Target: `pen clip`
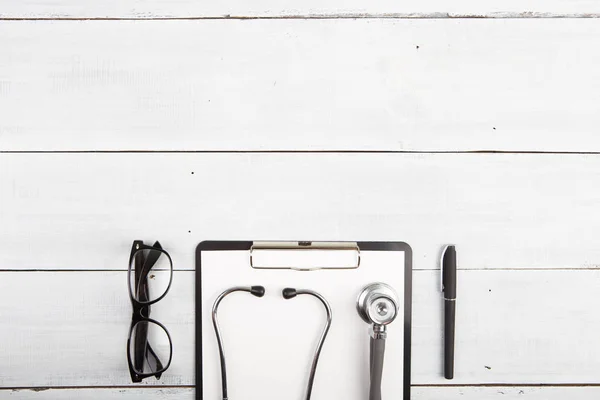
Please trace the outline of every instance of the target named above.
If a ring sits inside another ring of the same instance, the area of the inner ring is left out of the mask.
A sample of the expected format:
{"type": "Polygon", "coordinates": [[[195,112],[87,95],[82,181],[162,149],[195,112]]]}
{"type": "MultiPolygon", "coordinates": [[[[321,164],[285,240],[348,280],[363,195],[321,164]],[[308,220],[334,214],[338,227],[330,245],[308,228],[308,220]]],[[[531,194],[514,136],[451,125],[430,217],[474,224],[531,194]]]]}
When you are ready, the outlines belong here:
{"type": "Polygon", "coordinates": [[[444,284],[444,257],[446,252],[450,246],[451,245],[446,245],[443,250],[441,255],[440,262],[440,288],[442,293],[444,293],[445,289],[444,284]]]}

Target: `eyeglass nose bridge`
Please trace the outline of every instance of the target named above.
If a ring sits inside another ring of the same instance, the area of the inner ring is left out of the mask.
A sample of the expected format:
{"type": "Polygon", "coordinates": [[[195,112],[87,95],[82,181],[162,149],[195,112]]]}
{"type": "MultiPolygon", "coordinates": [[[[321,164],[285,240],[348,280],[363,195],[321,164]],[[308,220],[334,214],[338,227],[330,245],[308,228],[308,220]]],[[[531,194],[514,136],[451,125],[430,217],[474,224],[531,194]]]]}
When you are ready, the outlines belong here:
{"type": "Polygon", "coordinates": [[[149,304],[142,304],[135,302],[134,301],[133,308],[132,317],[131,319],[132,323],[136,323],[144,320],[148,320],[152,318],[150,318],[151,309],[151,305],[149,304]]]}

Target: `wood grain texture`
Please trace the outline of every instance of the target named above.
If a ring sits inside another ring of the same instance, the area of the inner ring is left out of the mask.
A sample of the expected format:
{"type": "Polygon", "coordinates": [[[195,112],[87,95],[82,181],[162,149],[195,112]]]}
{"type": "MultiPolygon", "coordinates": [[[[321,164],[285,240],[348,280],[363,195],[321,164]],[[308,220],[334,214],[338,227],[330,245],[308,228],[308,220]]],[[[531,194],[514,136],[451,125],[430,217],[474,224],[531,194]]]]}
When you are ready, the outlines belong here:
{"type": "Polygon", "coordinates": [[[387,20],[121,21],[4,21],[0,26],[0,39],[3,55],[0,59],[0,151],[137,150],[256,150],[460,151],[480,150],[600,152],[596,128],[600,123],[600,45],[600,25],[593,20],[554,19],[534,20],[387,20]]]}
{"type": "Polygon", "coordinates": [[[404,240],[413,247],[415,269],[438,269],[439,253],[445,243],[457,244],[460,269],[537,268],[596,268],[600,263],[600,250],[595,232],[600,228],[600,190],[600,156],[559,155],[457,154],[151,154],[0,154],[0,269],[126,269],[131,243],[134,239],[159,240],[170,251],[177,269],[194,269],[194,249],[200,241],[209,239],[338,240],[404,240]]]}
{"type": "MultiPolygon", "coordinates": [[[[3,273],[0,284],[3,302],[0,326],[0,359],[7,368],[0,369],[0,387],[113,386],[132,385],[127,364],[126,347],[132,310],[128,295],[126,272],[66,272],[62,273],[36,272],[32,273],[3,273]]],[[[191,385],[194,379],[194,285],[193,272],[178,272],[174,278],[172,287],[168,296],[152,309],[152,317],[167,326],[173,340],[174,350],[173,362],[162,380],[148,379],[143,382],[148,385],[191,385]]]]}
{"type": "Polygon", "coordinates": [[[481,1],[459,0],[451,3],[438,0],[396,2],[389,0],[367,3],[356,0],[327,0],[323,1],[309,0],[301,2],[289,0],[278,1],[270,0],[259,0],[251,2],[236,0],[228,0],[217,2],[201,2],[190,0],[171,2],[164,0],[152,0],[148,1],[132,0],[121,1],[115,0],[88,2],[84,4],[75,0],[31,0],[15,2],[8,0],[0,0],[0,18],[133,18],[137,19],[152,18],[220,17],[238,16],[243,17],[289,17],[293,16],[312,17],[333,17],[398,16],[410,18],[481,17],[527,17],[587,16],[600,13],[598,3],[590,0],[572,1],[565,0],[491,1],[481,1]]]}
{"type": "MultiPolygon", "coordinates": [[[[600,388],[590,387],[502,387],[479,388],[475,387],[446,387],[442,388],[414,387],[411,392],[413,400],[475,400],[488,399],[511,400],[562,400],[566,398],[574,400],[587,400],[595,398],[600,394],[600,388]]],[[[53,389],[40,391],[26,390],[7,391],[4,395],[9,399],[32,400],[95,400],[100,399],[111,400],[115,399],[126,400],[194,400],[194,389],[186,388],[174,388],[162,389],[144,388],[140,389],[130,388],[126,389],[121,388],[117,389],[53,389]]]]}
{"type": "Polygon", "coordinates": [[[154,388],[145,387],[141,388],[116,388],[56,389],[32,390],[28,389],[8,390],[4,393],[0,390],[0,397],[9,399],[30,400],[99,400],[97,399],[110,400],[116,399],[123,400],[195,400],[195,392],[193,388],[154,388]]]}
{"type": "Polygon", "coordinates": [[[416,400],[478,400],[491,399],[514,400],[562,400],[566,399],[579,400],[588,400],[597,397],[600,393],[600,388],[590,387],[568,387],[564,388],[542,387],[487,387],[483,388],[465,387],[451,388],[447,387],[441,388],[423,388],[420,387],[412,389],[412,397],[416,400]]]}
{"type": "MultiPolygon", "coordinates": [[[[459,275],[455,381],[446,381],[441,375],[441,336],[442,304],[439,290],[439,274],[435,271],[415,271],[413,277],[413,384],[587,384],[600,382],[600,349],[597,345],[597,332],[600,327],[599,305],[600,271],[547,271],[461,271],[459,275]]],[[[125,349],[131,311],[126,286],[126,272],[2,272],[0,276],[0,363],[5,367],[0,370],[0,387],[130,386],[125,349]]],[[[174,346],[173,363],[160,381],[146,380],[145,385],[194,385],[194,273],[189,271],[176,272],[170,294],[152,309],[152,316],[166,325],[172,335],[174,346]]]]}

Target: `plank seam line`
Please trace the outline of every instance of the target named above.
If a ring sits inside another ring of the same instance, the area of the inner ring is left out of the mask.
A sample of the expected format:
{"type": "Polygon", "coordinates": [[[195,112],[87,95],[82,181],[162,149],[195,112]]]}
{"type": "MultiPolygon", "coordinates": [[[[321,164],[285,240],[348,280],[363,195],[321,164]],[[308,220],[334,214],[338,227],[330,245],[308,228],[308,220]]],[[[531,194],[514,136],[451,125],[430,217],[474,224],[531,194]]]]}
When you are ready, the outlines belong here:
{"type": "Polygon", "coordinates": [[[229,14],[218,16],[186,16],[142,17],[19,17],[4,17],[0,16],[0,20],[7,21],[158,21],[181,20],[310,20],[365,19],[487,19],[589,19],[600,18],[600,13],[573,13],[529,12],[494,12],[485,14],[453,13],[436,12],[432,13],[375,13],[371,14],[359,13],[324,14],[308,14],[265,16],[238,16],[229,14]]]}
{"type": "Polygon", "coordinates": [[[133,390],[140,389],[176,389],[195,388],[195,385],[142,385],[138,386],[128,385],[130,386],[122,385],[115,386],[51,386],[15,387],[0,387],[0,390],[22,391],[28,390],[37,392],[51,390],[74,390],[97,389],[129,389],[133,390]]]}
{"type": "MultiPolygon", "coordinates": [[[[9,273],[16,272],[14,273],[27,272],[47,272],[51,273],[66,272],[84,272],[82,273],[91,272],[127,272],[127,269],[0,269],[0,273],[9,273]]],[[[173,272],[195,272],[195,270],[191,269],[173,269],[173,272]]]]}
{"type": "Polygon", "coordinates": [[[434,388],[457,387],[457,388],[470,387],[498,388],[531,387],[529,388],[548,387],[554,387],[558,388],[563,387],[600,387],[600,383],[530,383],[484,383],[482,384],[412,384],[411,387],[434,388]]]}
{"type": "MultiPolygon", "coordinates": [[[[420,388],[444,388],[448,387],[459,388],[479,387],[490,388],[513,388],[517,387],[528,388],[536,388],[540,387],[553,388],[570,387],[574,388],[585,387],[600,387],[600,383],[520,383],[512,384],[508,383],[496,384],[412,384],[411,387],[420,388]]],[[[146,390],[159,389],[195,389],[195,385],[143,385],[139,386],[127,385],[119,385],[117,386],[45,386],[23,387],[0,387],[0,391],[4,391],[9,390],[13,391],[28,390],[35,391],[60,390],[65,390],[106,389],[129,389],[133,390],[142,389],[146,390]]]]}
{"type": "MultiPolygon", "coordinates": [[[[533,267],[515,268],[458,268],[457,271],[474,271],[485,272],[508,271],[560,271],[564,272],[571,271],[600,271],[600,266],[592,266],[590,267],[565,267],[547,268],[541,267],[537,268],[533,267]]],[[[127,269],[0,269],[0,273],[28,273],[37,272],[44,273],[79,272],[83,273],[108,272],[127,272],[127,269]]],[[[437,271],[441,270],[438,268],[413,268],[413,272],[437,271]]],[[[174,269],[173,272],[195,272],[195,269],[174,269]]]]}
{"type": "Polygon", "coordinates": [[[599,155],[600,151],[538,151],[516,150],[461,150],[457,151],[445,150],[339,150],[137,150],[133,149],[131,150],[0,150],[0,154],[122,154],[150,154],[154,153],[163,154],[272,154],[292,154],[296,153],[301,154],[426,154],[514,154],[537,155],[599,155]]]}

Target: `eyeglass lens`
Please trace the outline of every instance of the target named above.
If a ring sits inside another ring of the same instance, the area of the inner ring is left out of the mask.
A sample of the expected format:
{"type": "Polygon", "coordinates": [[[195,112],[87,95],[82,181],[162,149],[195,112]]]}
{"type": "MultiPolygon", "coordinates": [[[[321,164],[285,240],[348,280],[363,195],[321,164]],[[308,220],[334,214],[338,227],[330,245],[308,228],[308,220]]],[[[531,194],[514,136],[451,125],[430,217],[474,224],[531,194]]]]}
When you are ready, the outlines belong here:
{"type": "Polygon", "coordinates": [[[136,373],[143,374],[162,372],[169,363],[171,355],[171,343],[167,332],[159,325],[150,321],[140,321],[134,326],[132,331],[129,350],[131,359],[133,362],[133,367],[136,373]]]}
{"type": "Polygon", "coordinates": [[[132,265],[130,269],[130,291],[133,298],[139,302],[144,303],[151,302],[163,296],[168,289],[172,273],[172,265],[169,259],[165,253],[159,250],[151,249],[143,249],[135,252],[132,261],[132,265]]]}

